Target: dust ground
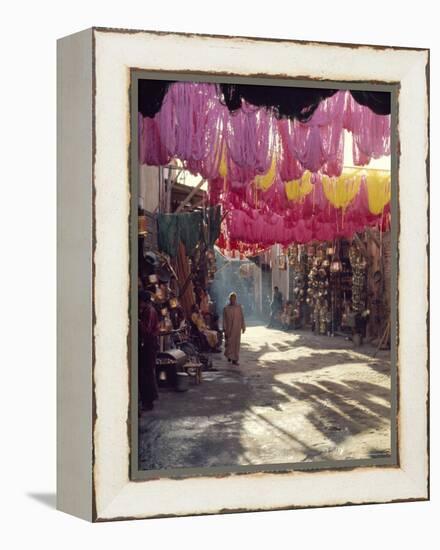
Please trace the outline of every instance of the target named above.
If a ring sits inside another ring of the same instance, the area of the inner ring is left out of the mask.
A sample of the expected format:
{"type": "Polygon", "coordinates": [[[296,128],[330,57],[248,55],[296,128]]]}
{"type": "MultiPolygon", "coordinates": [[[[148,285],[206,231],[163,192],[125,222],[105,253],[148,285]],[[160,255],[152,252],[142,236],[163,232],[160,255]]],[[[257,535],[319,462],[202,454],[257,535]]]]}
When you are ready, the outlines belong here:
{"type": "Polygon", "coordinates": [[[308,331],[284,332],[259,326],[250,326],[242,338],[240,363],[238,367],[230,365],[222,354],[212,354],[215,371],[204,372],[202,385],[194,385],[191,381],[189,391],[180,394],[169,390],[162,391],[153,411],[143,413],[139,420],[139,469],[151,469],[272,464],[328,460],[338,460],[386,457],[390,455],[390,369],[389,352],[382,351],[373,359],[374,347],[367,345],[358,348],[342,337],[317,336],[308,331]]]}

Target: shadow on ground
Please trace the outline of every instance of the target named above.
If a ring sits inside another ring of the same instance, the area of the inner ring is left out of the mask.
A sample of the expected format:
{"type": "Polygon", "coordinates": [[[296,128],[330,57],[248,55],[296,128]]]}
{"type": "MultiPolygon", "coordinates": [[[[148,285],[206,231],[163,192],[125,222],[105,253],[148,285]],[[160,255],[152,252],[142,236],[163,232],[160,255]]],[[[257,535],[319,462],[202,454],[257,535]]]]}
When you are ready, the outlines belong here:
{"type": "Polygon", "coordinates": [[[144,414],[139,421],[139,468],[144,470],[190,467],[225,466],[317,460],[328,458],[345,459],[389,456],[391,397],[389,385],[390,365],[384,354],[373,359],[374,347],[354,348],[342,338],[317,337],[309,333],[287,334],[281,331],[250,327],[243,339],[240,368],[233,368],[220,357],[214,358],[217,371],[204,373],[203,382],[200,386],[191,386],[188,392],[180,394],[164,390],[154,411],[144,414]],[[353,440],[360,441],[357,448],[353,440]]]}
{"type": "Polygon", "coordinates": [[[28,497],[33,499],[49,508],[56,509],[56,493],[27,493],[28,497]]]}

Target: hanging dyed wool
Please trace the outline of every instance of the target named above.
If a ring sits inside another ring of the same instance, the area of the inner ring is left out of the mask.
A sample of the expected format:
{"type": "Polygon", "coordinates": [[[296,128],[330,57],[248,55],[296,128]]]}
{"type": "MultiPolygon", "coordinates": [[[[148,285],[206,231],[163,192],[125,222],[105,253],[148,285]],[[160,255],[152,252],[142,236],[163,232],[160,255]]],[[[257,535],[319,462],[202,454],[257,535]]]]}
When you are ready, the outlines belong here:
{"type": "Polygon", "coordinates": [[[313,190],[313,185],[311,182],[311,172],[306,172],[302,178],[297,180],[287,181],[285,184],[285,190],[287,197],[289,201],[298,202],[307,195],[313,190]]]}
{"type": "Polygon", "coordinates": [[[274,151],[277,156],[277,170],[282,181],[298,179],[306,169],[315,172],[319,171],[331,177],[339,176],[342,172],[344,145],[344,128],[353,133],[353,155],[355,165],[365,165],[373,158],[390,154],[390,115],[377,115],[368,108],[357,103],[349,92],[340,91],[321,102],[308,120],[276,119],[273,111],[242,101],[241,108],[232,113],[220,102],[218,89],[214,84],[178,82],[169,86],[160,111],[152,118],[139,116],[140,163],[163,165],[174,157],[180,158],[193,173],[197,172],[207,179],[228,175],[230,179],[244,184],[257,176],[266,174],[270,168],[274,151]]]}
{"type": "Polygon", "coordinates": [[[358,193],[360,186],[360,177],[353,173],[347,173],[337,178],[329,178],[323,175],[322,184],[326,198],[328,199],[331,204],[337,208],[341,208],[346,209],[358,193]]]}
{"type": "Polygon", "coordinates": [[[354,164],[361,165],[390,152],[390,116],[378,114],[355,102],[350,92],[340,91],[316,105],[307,120],[277,118],[275,110],[257,106],[243,100],[234,113],[219,101],[219,89],[215,84],[177,82],[169,86],[160,111],[152,118],[139,116],[139,157],[142,164],[162,165],[177,157],[182,161],[185,168],[209,180],[208,195],[210,205],[221,204],[228,214],[225,223],[228,241],[235,243],[250,243],[257,249],[273,244],[306,243],[314,239],[325,240],[342,237],[349,237],[368,226],[384,228],[389,227],[390,180],[388,172],[352,170],[343,173],[344,130],[352,131],[354,164]]]}
{"type": "Polygon", "coordinates": [[[391,183],[389,175],[380,171],[373,171],[369,176],[367,180],[368,202],[369,209],[372,214],[378,215],[382,213],[386,205],[390,202],[391,196],[391,183]]]}
{"type": "MultiPolygon", "coordinates": [[[[389,215],[383,216],[389,212],[389,194],[378,192],[373,201],[374,211],[370,211],[369,203],[368,178],[363,172],[354,170],[340,178],[313,178],[316,183],[312,184],[312,176],[309,172],[300,180],[283,187],[283,183],[278,181],[262,194],[260,190],[256,200],[250,201],[248,197],[252,192],[251,185],[247,194],[235,193],[231,188],[219,197],[229,214],[226,225],[226,229],[231,240],[249,242],[263,246],[277,243],[284,244],[291,242],[306,243],[312,240],[331,240],[342,237],[351,238],[355,232],[362,231],[366,227],[379,227],[386,230],[389,226],[389,215]]],[[[389,174],[382,172],[375,173],[372,180],[371,189],[376,190],[379,181],[385,182],[384,189],[388,188],[389,174]]]]}
{"type": "Polygon", "coordinates": [[[368,164],[371,158],[379,158],[385,155],[390,155],[390,138],[391,134],[390,119],[390,115],[377,115],[371,110],[362,106],[355,101],[351,95],[348,95],[346,107],[344,115],[344,127],[353,134],[353,154],[354,164],[360,166],[368,164]]]}
{"type": "Polygon", "coordinates": [[[226,142],[228,151],[230,158],[237,166],[246,170],[251,170],[256,174],[265,174],[269,169],[272,159],[272,155],[274,144],[274,122],[273,117],[264,110],[249,106],[244,103],[241,109],[229,117],[225,127],[226,133],[226,142]]]}
{"type": "Polygon", "coordinates": [[[156,119],[148,118],[149,117],[144,118],[139,114],[139,158],[140,164],[154,165],[157,166],[168,164],[171,158],[171,157],[162,141],[161,134],[158,127],[156,119]]]}

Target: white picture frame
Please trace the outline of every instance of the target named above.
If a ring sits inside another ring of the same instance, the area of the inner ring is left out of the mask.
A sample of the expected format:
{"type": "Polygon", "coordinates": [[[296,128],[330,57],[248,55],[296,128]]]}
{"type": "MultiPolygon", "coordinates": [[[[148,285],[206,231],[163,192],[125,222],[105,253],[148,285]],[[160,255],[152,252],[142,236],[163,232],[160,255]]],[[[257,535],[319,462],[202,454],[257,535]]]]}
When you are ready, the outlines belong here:
{"type": "Polygon", "coordinates": [[[429,449],[428,416],[429,388],[428,326],[429,92],[429,50],[295,41],[92,28],[59,40],[58,45],[58,467],[57,508],[90,521],[143,518],[419,500],[429,499],[429,449]],[[133,69],[153,72],[194,73],[273,78],[394,84],[397,90],[399,155],[396,164],[398,183],[398,305],[397,310],[398,344],[396,354],[398,369],[398,465],[331,470],[264,472],[140,480],[130,478],[130,159],[130,74],[133,69]]]}

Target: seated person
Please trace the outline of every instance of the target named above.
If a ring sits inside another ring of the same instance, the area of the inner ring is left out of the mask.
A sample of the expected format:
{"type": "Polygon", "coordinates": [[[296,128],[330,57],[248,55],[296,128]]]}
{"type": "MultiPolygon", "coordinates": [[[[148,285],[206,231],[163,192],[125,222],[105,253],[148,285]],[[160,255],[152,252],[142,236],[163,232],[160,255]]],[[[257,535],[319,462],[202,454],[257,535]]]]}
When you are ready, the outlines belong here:
{"type": "Polygon", "coordinates": [[[205,319],[205,320],[209,327],[209,319],[211,315],[213,307],[213,303],[212,302],[209,293],[204,289],[200,287],[198,294],[198,303],[200,312],[205,319]]]}
{"type": "Polygon", "coordinates": [[[213,349],[216,349],[218,344],[218,336],[216,331],[208,329],[204,318],[200,312],[199,307],[195,303],[192,308],[191,320],[199,332],[205,336],[209,346],[213,349]]]}
{"type": "Polygon", "coordinates": [[[288,330],[293,328],[295,320],[295,314],[293,304],[290,300],[285,303],[280,318],[283,330],[288,330]]]}

